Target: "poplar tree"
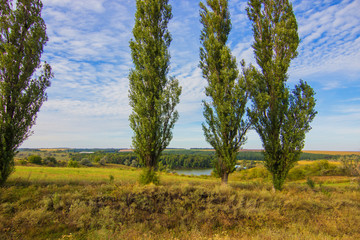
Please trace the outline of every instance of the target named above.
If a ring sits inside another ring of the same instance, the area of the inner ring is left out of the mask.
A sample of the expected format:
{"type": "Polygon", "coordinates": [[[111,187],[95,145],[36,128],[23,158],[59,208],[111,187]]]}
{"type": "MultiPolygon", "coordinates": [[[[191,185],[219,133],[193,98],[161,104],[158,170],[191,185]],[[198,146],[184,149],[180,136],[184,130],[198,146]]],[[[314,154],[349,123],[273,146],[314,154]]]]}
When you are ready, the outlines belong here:
{"type": "Polygon", "coordinates": [[[44,21],[41,16],[41,12],[43,6],[41,0],[2,0],[0,3],[0,172],[0,185],[4,184],[7,179],[14,169],[14,157],[18,148],[23,141],[31,135],[30,129],[35,123],[36,116],[42,104],[47,98],[45,91],[50,85],[50,80],[52,77],[51,67],[46,63],[42,65],[42,71],[38,71],[41,66],[41,56],[44,46],[48,39],[46,33],[46,26],[44,21]]]}
{"type": "Polygon", "coordinates": [[[137,8],[135,16],[135,25],[133,29],[133,34],[134,38],[130,42],[132,57],[135,68],[130,71],[129,78],[130,86],[129,95],[132,112],[129,119],[130,125],[134,132],[132,142],[134,150],[145,168],[140,180],[144,184],[158,181],[155,171],[156,171],[161,153],[169,144],[172,138],[172,130],[178,117],[178,113],[174,108],[179,102],[179,97],[181,93],[181,88],[178,82],[175,78],[167,76],[169,71],[170,55],[168,48],[172,39],[167,27],[170,19],[172,18],[171,7],[167,0],[137,0],[136,3],[137,8]]]}
{"type": "Polygon", "coordinates": [[[235,170],[236,156],[241,146],[246,140],[245,135],[250,124],[242,118],[246,113],[245,107],[247,102],[247,98],[245,88],[245,78],[243,75],[239,76],[235,57],[232,56],[230,49],[226,45],[231,28],[231,23],[227,0],[207,0],[206,5],[200,2],[200,16],[203,27],[200,38],[202,46],[200,49],[200,65],[203,77],[207,80],[208,85],[205,89],[206,96],[209,97],[209,101],[203,101],[204,107],[204,116],[206,123],[203,124],[203,130],[206,139],[216,151],[216,159],[214,163],[214,170],[217,175],[221,177],[223,183],[227,184],[229,174],[235,170]]]}
{"type": "Polygon", "coordinates": [[[287,175],[289,171],[299,159],[300,155],[305,143],[305,135],[311,128],[310,124],[317,112],[314,110],[315,106],[314,90],[303,80],[291,90],[285,85],[288,78],[287,72],[291,62],[298,54],[297,50],[300,40],[298,34],[298,27],[291,3],[287,0],[250,0],[248,3],[247,13],[249,18],[252,22],[254,38],[254,42],[252,46],[254,50],[256,61],[261,70],[258,70],[252,67],[252,83],[249,89],[253,105],[249,113],[255,128],[261,139],[263,144],[265,166],[272,175],[273,185],[274,189],[281,190],[287,175]]]}

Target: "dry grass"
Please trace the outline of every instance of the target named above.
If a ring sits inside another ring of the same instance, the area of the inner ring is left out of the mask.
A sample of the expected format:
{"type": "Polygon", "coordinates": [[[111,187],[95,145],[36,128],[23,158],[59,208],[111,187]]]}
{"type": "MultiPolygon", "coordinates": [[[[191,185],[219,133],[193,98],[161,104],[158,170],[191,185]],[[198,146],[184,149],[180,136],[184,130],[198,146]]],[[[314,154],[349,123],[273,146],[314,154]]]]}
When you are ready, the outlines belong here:
{"type": "MultiPolygon", "coordinates": [[[[301,165],[305,165],[312,164],[316,161],[305,160],[301,160],[297,162],[297,164],[301,165]]],[[[341,165],[341,162],[337,161],[329,160],[331,161],[327,161],[331,164],[333,164],[338,166],[341,165]]]]}
{"type": "Polygon", "coordinates": [[[70,149],[64,148],[42,148],[38,150],[43,151],[50,152],[59,151],[66,151],[70,149]]]}
{"type": "MultiPolygon", "coordinates": [[[[287,185],[282,192],[273,193],[269,184],[262,184],[254,182],[233,182],[228,186],[221,186],[219,182],[213,181],[194,182],[190,179],[181,183],[164,180],[163,185],[157,186],[152,185],[141,186],[136,183],[124,181],[120,183],[96,183],[86,182],[79,184],[39,183],[31,180],[25,184],[11,180],[4,188],[0,189],[0,239],[272,239],[360,239],[360,191],[354,187],[316,187],[312,189],[302,184],[287,185]]],[[[178,177],[184,181],[188,178],[178,177]]]]}
{"type": "Polygon", "coordinates": [[[316,154],[320,154],[337,155],[360,155],[360,151],[328,151],[312,150],[304,150],[303,152],[316,154]]]}
{"type": "MultiPolygon", "coordinates": [[[[260,168],[250,169],[247,177],[256,177],[250,180],[243,178],[245,171],[237,172],[230,175],[229,186],[222,186],[218,178],[208,177],[181,176],[174,174],[160,173],[160,185],[141,186],[136,182],[141,171],[133,168],[116,165],[109,165],[102,168],[73,168],[29,167],[19,166],[4,187],[0,189],[0,239],[155,239],[328,239],[360,239],[360,183],[356,179],[343,176],[311,176],[316,185],[311,189],[304,179],[288,182],[282,192],[272,193],[270,180],[262,175],[267,172],[260,168]],[[114,176],[112,181],[108,176],[114,176]]],[[[305,164],[299,167],[309,167],[305,164]]],[[[314,162],[313,167],[319,164],[314,162]]]]}

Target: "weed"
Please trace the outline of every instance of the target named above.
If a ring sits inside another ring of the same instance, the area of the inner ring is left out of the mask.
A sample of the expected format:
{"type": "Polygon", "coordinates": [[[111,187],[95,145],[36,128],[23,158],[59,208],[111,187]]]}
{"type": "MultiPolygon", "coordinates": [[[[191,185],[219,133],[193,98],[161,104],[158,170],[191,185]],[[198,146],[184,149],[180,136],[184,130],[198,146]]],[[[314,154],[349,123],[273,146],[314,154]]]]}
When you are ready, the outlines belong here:
{"type": "Polygon", "coordinates": [[[313,180],[308,177],[306,181],[306,184],[312,189],[314,189],[316,184],[314,180],[313,180]]]}
{"type": "Polygon", "coordinates": [[[114,182],[114,176],[113,175],[109,175],[109,180],[111,183],[114,182]]]}

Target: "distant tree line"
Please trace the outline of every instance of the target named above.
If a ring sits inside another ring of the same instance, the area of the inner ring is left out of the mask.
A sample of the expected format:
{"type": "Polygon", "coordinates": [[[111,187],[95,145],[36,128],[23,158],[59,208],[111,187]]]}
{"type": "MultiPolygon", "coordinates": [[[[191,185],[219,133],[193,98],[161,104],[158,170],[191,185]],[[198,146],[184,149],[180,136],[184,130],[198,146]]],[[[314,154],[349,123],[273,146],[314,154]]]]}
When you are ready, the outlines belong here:
{"type": "MultiPolygon", "coordinates": [[[[325,159],[327,160],[332,159],[336,159],[340,158],[340,155],[319,154],[310,153],[306,153],[302,152],[300,156],[300,160],[312,160],[310,161],[317,160],[325,159]]],[[[264,159],[264,157],[263,152],[252,152],[248,151],[250,152],[239,152],[237,155],[237,160],[252,160],[263,161],[264,159]]]]}
{"type": "MultiPolygon", "coordinates": [[[[170,151],[165,151],[160,158],[159,163],[163,166],[170,169],[195,168],[212,168],[215,155],[214,151],[179,150],[172,150],[170,151]]],[[[108,153],[100,151],[93,153],[76,153],[71,156],[71,160],[75,161],[80,162],[84,159],[88,159],[92,162],[100,163],[98,162],[102,161],[105,163],[119,164],[136,167],[140,167],[142,166],[136,154],[132,152],[125,152],[108,153]]],[[[263,161],[264,158],[263,153],[259,151],[260,152],[238,152],[236,159],[238,160],[263,161]]],[[[307,153],[302,153],[300,159],[305,160],[335,159],[341,157],[336,155],[319,154],[307,153]]]]}
{"type": "MultiPolygon", "coordinates": [[[[164,153],[160,158],[159,163],[164,166],[170,169],[191,168],[212,168],[212,162],[214,158],[214,154],[177,154],[169,153],[171,154],[164,153]]],[[[98,153],[86,154],[75,154],[71,156],[71,160],[80,162],[84,159],[88,159],[94,162],[104,161],[107,163],[120,164],[129,166],[138,167],[142,166],[136,154],[132,152],[126,153],[102,153],[98,153]]]]}

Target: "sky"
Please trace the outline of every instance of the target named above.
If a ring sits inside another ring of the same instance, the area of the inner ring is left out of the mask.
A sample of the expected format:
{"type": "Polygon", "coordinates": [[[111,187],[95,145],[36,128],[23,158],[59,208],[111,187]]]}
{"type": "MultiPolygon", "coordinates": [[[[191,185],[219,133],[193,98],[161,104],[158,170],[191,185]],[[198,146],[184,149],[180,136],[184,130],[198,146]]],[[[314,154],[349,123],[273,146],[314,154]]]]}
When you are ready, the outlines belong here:
{"type": "MultiPolygon", "coordinates": [[[[133,133],[129,125],[128,117],[131,112],[128,97],[128,73],[133,67],[129,45],[132,34],[136,4],[136,0],[43,0],[44,7],[42,15],[46,23],[49,40],[43,53],[42,60],[51,64],[55,75],[48,91],[48,101],[44,103],[38,115],[36,125],[32,128],[33,134],[22,144],[22,148],[52,148],[59,147],[82,148],[130,148],[133,133]]],[[[360,7],[360,0],[294,0],[293,5],[298,24],[298,30],[301,40],[298,57],[291,62],[288,84],[291,88],[302,79],[308,82],[315,90],[317,102],[316,109],[318,113],[312,124],[312,129],[306,136],[305,150],[315,150],[360,151],[360,18],[358,14],[360,7]]],[[[173,139],[168,147],[181,148],[194,148],[211,147],[204,139],[201,125],[204,120],[202,101],[205,97],[204,88],[207,83],[198,67],[199,62],[200,32],[202,27],[199,21],[199,0],[171,0],[173,17],[168,26],[173,38],[170,49],[171,59],[170,76],[176,77],[182,87],[180,102],[177,107],[180,117],[173,131],[173,139]]],[[[229,6],[232,22],[232,30],[230,34],[228,44],[238,63],[243,59],[248,63],[255,63],[253,51],[251,45],[253,41],[251,24],[246,15],[247,0],[229,0],[229,6]]],[[[262,143],[254,130],[247,133],[248,138],[243,149],[261,149],[262,143]]]]}

